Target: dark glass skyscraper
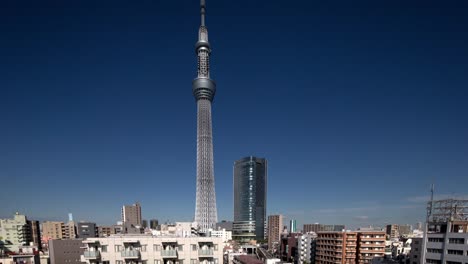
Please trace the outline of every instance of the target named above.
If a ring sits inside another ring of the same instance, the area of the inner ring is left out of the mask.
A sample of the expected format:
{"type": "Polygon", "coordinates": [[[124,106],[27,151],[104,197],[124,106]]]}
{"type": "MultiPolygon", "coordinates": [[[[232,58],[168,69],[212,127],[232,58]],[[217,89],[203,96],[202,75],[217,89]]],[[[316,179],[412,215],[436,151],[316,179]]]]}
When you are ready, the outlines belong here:
{"type": "Polygon", "coordinates": [[[234,212],[233,239],[245,241],[253,239],[263,239],[265,234],[266,208],[267,186],[267,160],[263,158],[259,158],[251,156],[239,160],[234,162],[234,173],[233,177],[234,193],[234,212]]]}

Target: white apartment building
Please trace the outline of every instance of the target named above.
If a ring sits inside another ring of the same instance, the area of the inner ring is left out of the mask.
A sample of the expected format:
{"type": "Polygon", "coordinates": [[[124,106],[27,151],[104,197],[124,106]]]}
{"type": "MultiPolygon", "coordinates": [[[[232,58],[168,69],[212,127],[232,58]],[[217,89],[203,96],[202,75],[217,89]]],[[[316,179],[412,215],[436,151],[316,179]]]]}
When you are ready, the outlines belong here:
{"type": "Polygon", "coordinates": [[[226,243],[231,240],[232,240],[232,231],[227,231],[224,229],[220,229],[222,230],[209,230],[211,237],[215,237],[222,238],[222,240],[225,244],[226,243]]]}
{"type": "Polygon", "coordinates": [[[0,237],[4,242],[5,246],[8,251],[18,252],[20,246],[28,244],[31,235],[27,225],[27,220],[26,216],[16,213],[12,219],[0,219],[0,237]]]}
{"type": "Polygon", "coordinates": [[[223,259],[222,238],[212,237],[158,237],[150,235],[113,235],[103,238],[89,238],[83,241],[85,249],[80,261],[90,264],[191,264],[223,264],[223,259]]]}
{"type": "Polygon", "coordinates": [[[313,263],[315,263],[315,244],[317,236],[317,234],[313,232],[312,232],[301,235],[300,237],[299,237],[297,242],[298,244],[297,249],[298,247],[298,264],[313,263]]]}

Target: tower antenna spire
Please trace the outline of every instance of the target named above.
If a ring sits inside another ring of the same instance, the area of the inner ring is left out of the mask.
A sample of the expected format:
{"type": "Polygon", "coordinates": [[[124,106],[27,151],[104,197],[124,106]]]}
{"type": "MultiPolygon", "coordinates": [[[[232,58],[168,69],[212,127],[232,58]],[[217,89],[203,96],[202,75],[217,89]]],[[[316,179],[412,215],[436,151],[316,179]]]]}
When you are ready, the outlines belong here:
{"type": "Polygon", "coordinates": [[[201,15],[201,26],[205,26],[205,18],[206,8],[206,4],[205,0],[200,0],[200,7],[201,11],[200,9],[201,15]]]}
{"type": "Polygon", "coordinates": [[[201,24],[199,28],[198,40],[195,45],[195,51],[197,55],[197,76],[192,83],[192,91],[197,104],[197,175],[195,219],[201,233],[205,233],[210,229],[214,229],[217,222],[217,215],[213,155],[212,123],[211,108],[216,89],[216,84],[210,77],[210,60],[211,48],[208,39],[208,31],[205,25],[205,0],[200,0],[200,6],[201,24]]]}

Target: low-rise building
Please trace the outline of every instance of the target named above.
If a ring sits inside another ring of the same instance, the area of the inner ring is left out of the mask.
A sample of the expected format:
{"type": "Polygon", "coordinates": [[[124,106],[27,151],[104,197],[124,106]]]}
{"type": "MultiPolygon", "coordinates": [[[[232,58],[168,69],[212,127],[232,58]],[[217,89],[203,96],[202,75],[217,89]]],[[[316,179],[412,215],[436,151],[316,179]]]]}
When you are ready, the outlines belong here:
{"type": "Polygon", "coordinates": [[[97,223],[80,221],[80,222],[77,223],[76,227],[77,233],[77,237],[85,239],[91,237],[97,237],[98,235],[96,224],[97,223]]]}
{"type": "Polygon", "coordinates": [[[40,263],[40,259],[39,250],[37,246],[32,245],[28,246],[23,245],[18,247],[18,251],[13,255],[5,256],[0,256],[0,263],[11,264],[38,264],[40,263]]]}
{"type": "Polygon", "coordinates": [[[89,264],[98,262],[105,264],[141,263],[152,264],[220,264],[223,262],[222,239],[214,237],[158,237],[150,235],[114,235],[104,238],[89,238],[82,241],[85,250],[81,257],[82,261],[89,264]]]}
{"type": "Polygon", "coordinates": [[[226,229],[222,229],[220,230],[210,230],[210,236],[213,237],[217,237],[222,238],[223,242],[225,243],[231,240],[232,240],[232,231],[227,231],[226,229]]]}
{"type": "Polygon", "coordinates": [[[112,226],[99,226],[97,227],[98,231],[98,237],[107,237],[111,235],[116,233],[115,230],[116,229],[112,226]]]}
{"type": "Polygon", "coordinates": [[[50,264],[79,264],[83,263],[81,260],[81,256],[84,251],[82,241],[82,239],[53,239],[48,241],[50,264]]]}

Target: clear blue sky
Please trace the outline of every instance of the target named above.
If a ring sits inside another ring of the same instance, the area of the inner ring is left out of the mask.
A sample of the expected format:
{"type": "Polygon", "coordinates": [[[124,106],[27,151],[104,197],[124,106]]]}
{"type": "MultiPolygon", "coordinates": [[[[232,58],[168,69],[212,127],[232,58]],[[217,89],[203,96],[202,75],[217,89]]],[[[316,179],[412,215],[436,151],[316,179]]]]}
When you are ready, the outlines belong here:
{"type": "MultiPolygon", "coordinates": [[[[212,47],[212,76],[218,84],[213,110],[216,189],[219,219],[232,219],[232,167],[234,160],[249,155],[265,157],[269,162],[268,213],[281,213],[302,223],[342,223],[352,226],[390,223],[413,223],[425,217],[424,202],[428,196],[430,183],[435,183],[438,196],[465,195],[468,182],[468,4],[464,1],[413,2],[403,1],[259,1],[213,1],[207,1],[207,21],[212,47]]],[[[141,201],[144,218],[157,218],[161,221],[191,220],[194,215],[196,150],[196,106],[191,91],[191,81],[197,75],[194,50],[199,22],[197,1],[86,1],[3,1],[0,5],[0,216],[7,217],[18,211],[38,219],[66,219],[68,212],[73,212],[76,220],[89,220],[108,225],[119,219],[121,205],[141,201]]]]}

